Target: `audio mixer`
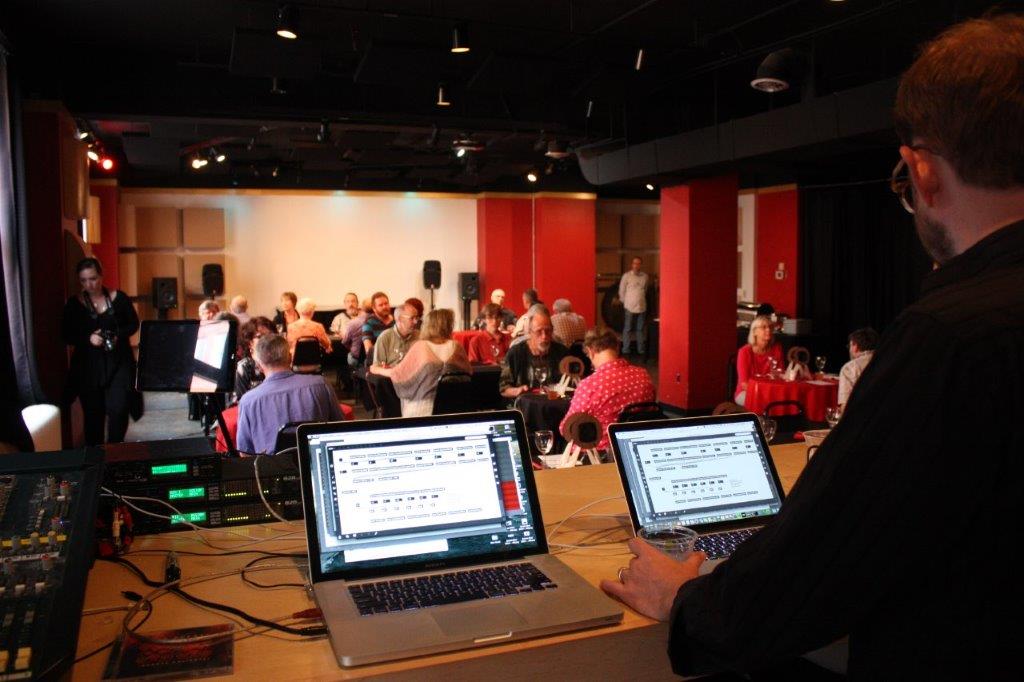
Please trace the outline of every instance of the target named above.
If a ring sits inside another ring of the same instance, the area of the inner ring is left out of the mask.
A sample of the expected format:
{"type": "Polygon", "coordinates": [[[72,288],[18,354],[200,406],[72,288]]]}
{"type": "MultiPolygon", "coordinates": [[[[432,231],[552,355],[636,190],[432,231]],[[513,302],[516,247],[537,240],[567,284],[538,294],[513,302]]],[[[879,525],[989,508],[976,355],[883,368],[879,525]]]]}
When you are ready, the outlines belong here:
{"type": "Polygon", "coordinates": [[[98,449],[59,452],[14,454],[0,457],[0,635],[0,680],[55,679],[70,668],[74,657],[87,575],[92,562],[94,521],[102,455],[98,449]]]}

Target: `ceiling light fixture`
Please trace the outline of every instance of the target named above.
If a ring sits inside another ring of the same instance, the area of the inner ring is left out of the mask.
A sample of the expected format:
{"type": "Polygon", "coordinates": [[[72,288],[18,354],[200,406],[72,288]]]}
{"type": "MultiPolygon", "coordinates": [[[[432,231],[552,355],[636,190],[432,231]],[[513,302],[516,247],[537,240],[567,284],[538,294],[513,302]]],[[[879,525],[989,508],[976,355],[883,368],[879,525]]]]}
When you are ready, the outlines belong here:
{"type": "Polygon", "coordinates": [[[643,48],[639,48],[637,52],[634,67],[635,71],[640,71],[642,67],[643,63],[644,56],[644,52],[643,48]]]}
{"type": "Polygon", "coordinates": [[[465,156],[466,154],[466,149],[465,147],[461,147],[456,150],[456,156],[457,158],[461,158],[465,156]]]}
{"type": "Polygon", "coordinates": [[[549,176],[553,174],[555,170],[555,165],[554,161],[551,161],[546,164],[544,171],[545,175],[549,176]]]}
{"type": "Polygon", "coordinates": [[[320,126],[315,138],[318,143],[326,143],[330,138],[330,133],[329,122],[325,119],[321,121],[320,126]]]}
{"type": "Polygon", "coordinates": [[[198,156],[197,156],[192,159],[191,163],[191,167],[195,170],[199,170],[209,164],[208,160],[198,156]]]}
{"type": "Polygon", "coordinates": [[[105,171],[109,171],[113,170],[115,164],[112,158],[108,157],[102,157],[99,163],[100,167],[105,171]]]}
{"type": "Polygon", "coordinates": [[[784,91],[797,83],[804,68],[803,55],[791,48],[785,48],[768,54],[758,67],[754,78],[750,83],[751,87],[762,92],[773,93],[784,91]]]}
{"type": "Polygon", "coordinates": [[[87,139],[90,135],[89,131],[82,129],[78,129],[76,136],[78,140],[83,141],[87,139]]]}
{"type": "Polygon", "coordinates": [[[99,162],[100,158],[98,153],[93,149],[87,149],[87,158],[94,162],[99,162]]]}
{"type": "Polygon", "coordinates": [[[446,99],[445,85],[442,83],[438,85],[436,106],[447,107],[451,105],[451,102],[446,99]]]}
{"type": "Polygon", "coordinates": [[[275,95],[283,95],[288,94],[283,82],[276,76],[271,79],[272,80],[270,92],[275,95]]]}
{"type": "Polygon", "coordinates": [[[273,178],[277,178],[279,176],[280,170],[278,166],[274,166],[272,170],[271,174],[273,178]]]}
{"type": "Polygon", "coordinates": [[[209,151],[209,157],[218,163],[222,163],[227,159],[226,155],[222,151],[218,151],[215,147],[211,147],[209,151]]]}
{"type": "Polygon", "coordinates": [[[468,44],[468,33],[465,27],[455,26],[452,31],[452,43],[450,51],[456,54],[464,54],[470,52],[470,48],[468,44]]]}
{"type": "Polygon", "coordinates": [[[594,106],[594,102],[592,99],[587,102],[585,118],[590,119],[593,113],[594,106]]]}
{"type": "Polygon", "coordinates": [[[296,23],[297,14],[293,6],[288,4],[285,4],[279,7],[277,17],[277,27],[276,32],[279,37],[291,40],[297,39],[298,35],[296,23]]]}
{"type": "Polygon", "coordinates": [[[552,159],[563,159],[571,156],[571,152],[568,150],[567,145],[564,141],[550,140],[547,145],[545,156],[552,159]]]}
{"type": "Polygon", "coordinates": [[[538,175],[535,171],[531,170],[526,175],[526,180],[531,183],[536,183],[538,179],[538,175]]]}
{"type": "Polygon", "coordinates": [[[651,183],[646,183],[645,188],[649,191],[654,191],[656,186],[651,183]]]}

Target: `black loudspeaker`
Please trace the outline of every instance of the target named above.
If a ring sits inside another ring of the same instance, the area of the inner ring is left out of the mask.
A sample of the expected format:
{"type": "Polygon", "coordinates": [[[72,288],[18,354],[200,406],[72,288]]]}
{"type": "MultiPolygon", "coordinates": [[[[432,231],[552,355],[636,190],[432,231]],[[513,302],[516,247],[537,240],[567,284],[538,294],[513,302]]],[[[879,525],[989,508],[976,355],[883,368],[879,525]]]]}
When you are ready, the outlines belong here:
{"type": "Polygon", "coordinates": [[[440,261],[434,260],[424,261],[423,272],[423,276],[424,288],[431,289],[436,289],[440,288],[441,280],[441,266],[440,261]]]}
{"type": "Polygon", "coordinates": [[[154,277],[152,280],[152,290],[153,306],[158,310],[166,310],[173,309],[178,307],[177,283],[177,278],[173,277],[154,277]]]}
{"type": "Polygon", "coordinates": [[[204,264],[202,268],[202,283],[204,296],[213,297],[220,295],[224,292],[224,278],[223,267],[219,264],[214,263],[210,264],[204,264]]]}
{"type": "Polygon", "coordinates": [[[460,298],[465,301],[469,301],[476,300],[479,296],[479,277],[478,273],[473,272],[471,273],[459,273],[459,286],[460,298]]]}

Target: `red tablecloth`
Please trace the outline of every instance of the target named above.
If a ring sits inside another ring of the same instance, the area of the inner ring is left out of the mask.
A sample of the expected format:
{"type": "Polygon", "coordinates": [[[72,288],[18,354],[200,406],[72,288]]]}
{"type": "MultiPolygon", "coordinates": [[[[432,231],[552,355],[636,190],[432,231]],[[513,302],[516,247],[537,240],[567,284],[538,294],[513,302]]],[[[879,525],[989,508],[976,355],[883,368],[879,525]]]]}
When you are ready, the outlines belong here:
{"type": "MultiPolygon", "coordinates": [[[[825,409],[837,405],[838,391],[838,381],[830,380],[795,381],[790,382],[779,379],[757,378],[748,381],[745,405],[746,409],[756,414],[761,414],[766,406],[772,402],[787,400],[796,400],[802,404],[808,421],[825,422],[825,409]]],[[[795,414],[794,408],[776,408],[772,414],[795,414]]]]}
{"type": "MultiPolygon", "coordinates": [[[[236,404],[222,411],[222,415],[227,429],[231,436],[233,443],[236,439],[238,416],[238,405],[236,404]]],[[[228,451],[224,436],[218,428],[216,435],[215,447],[216,451],[225,453],[228,451]]],[[[339,402],[339,407],[341,410],[345,420],[353,420],[355,417],[353,408],[346,404],[339,402]]]]}

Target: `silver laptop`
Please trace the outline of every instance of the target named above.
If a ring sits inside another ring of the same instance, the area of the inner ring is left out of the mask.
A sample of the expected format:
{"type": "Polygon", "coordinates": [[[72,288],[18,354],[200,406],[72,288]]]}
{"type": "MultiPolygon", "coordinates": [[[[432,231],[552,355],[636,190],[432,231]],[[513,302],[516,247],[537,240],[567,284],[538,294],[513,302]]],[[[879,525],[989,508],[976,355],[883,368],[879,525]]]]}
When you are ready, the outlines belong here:
{"type": "Polygon", "coordinates": [[[342,666],[353,666],[511,641],[621,622],[622,609],[549,553],[521,414],[516,410],[406,419],[390,419],[302,425],[297,430],[310,570],[316,601],[323,613],[335,655],[342,666]]]}
{"type": "Polygon", "coordinates": [[[781,510],[784,496],[776,469],[755,414],[745,414],[614,424],[608,428],[634,530],[654,522],[677,520],[699,532],[696,548],[707,553],[709,560],[702,565],[701,572],[708,572],[781,510]]]}

